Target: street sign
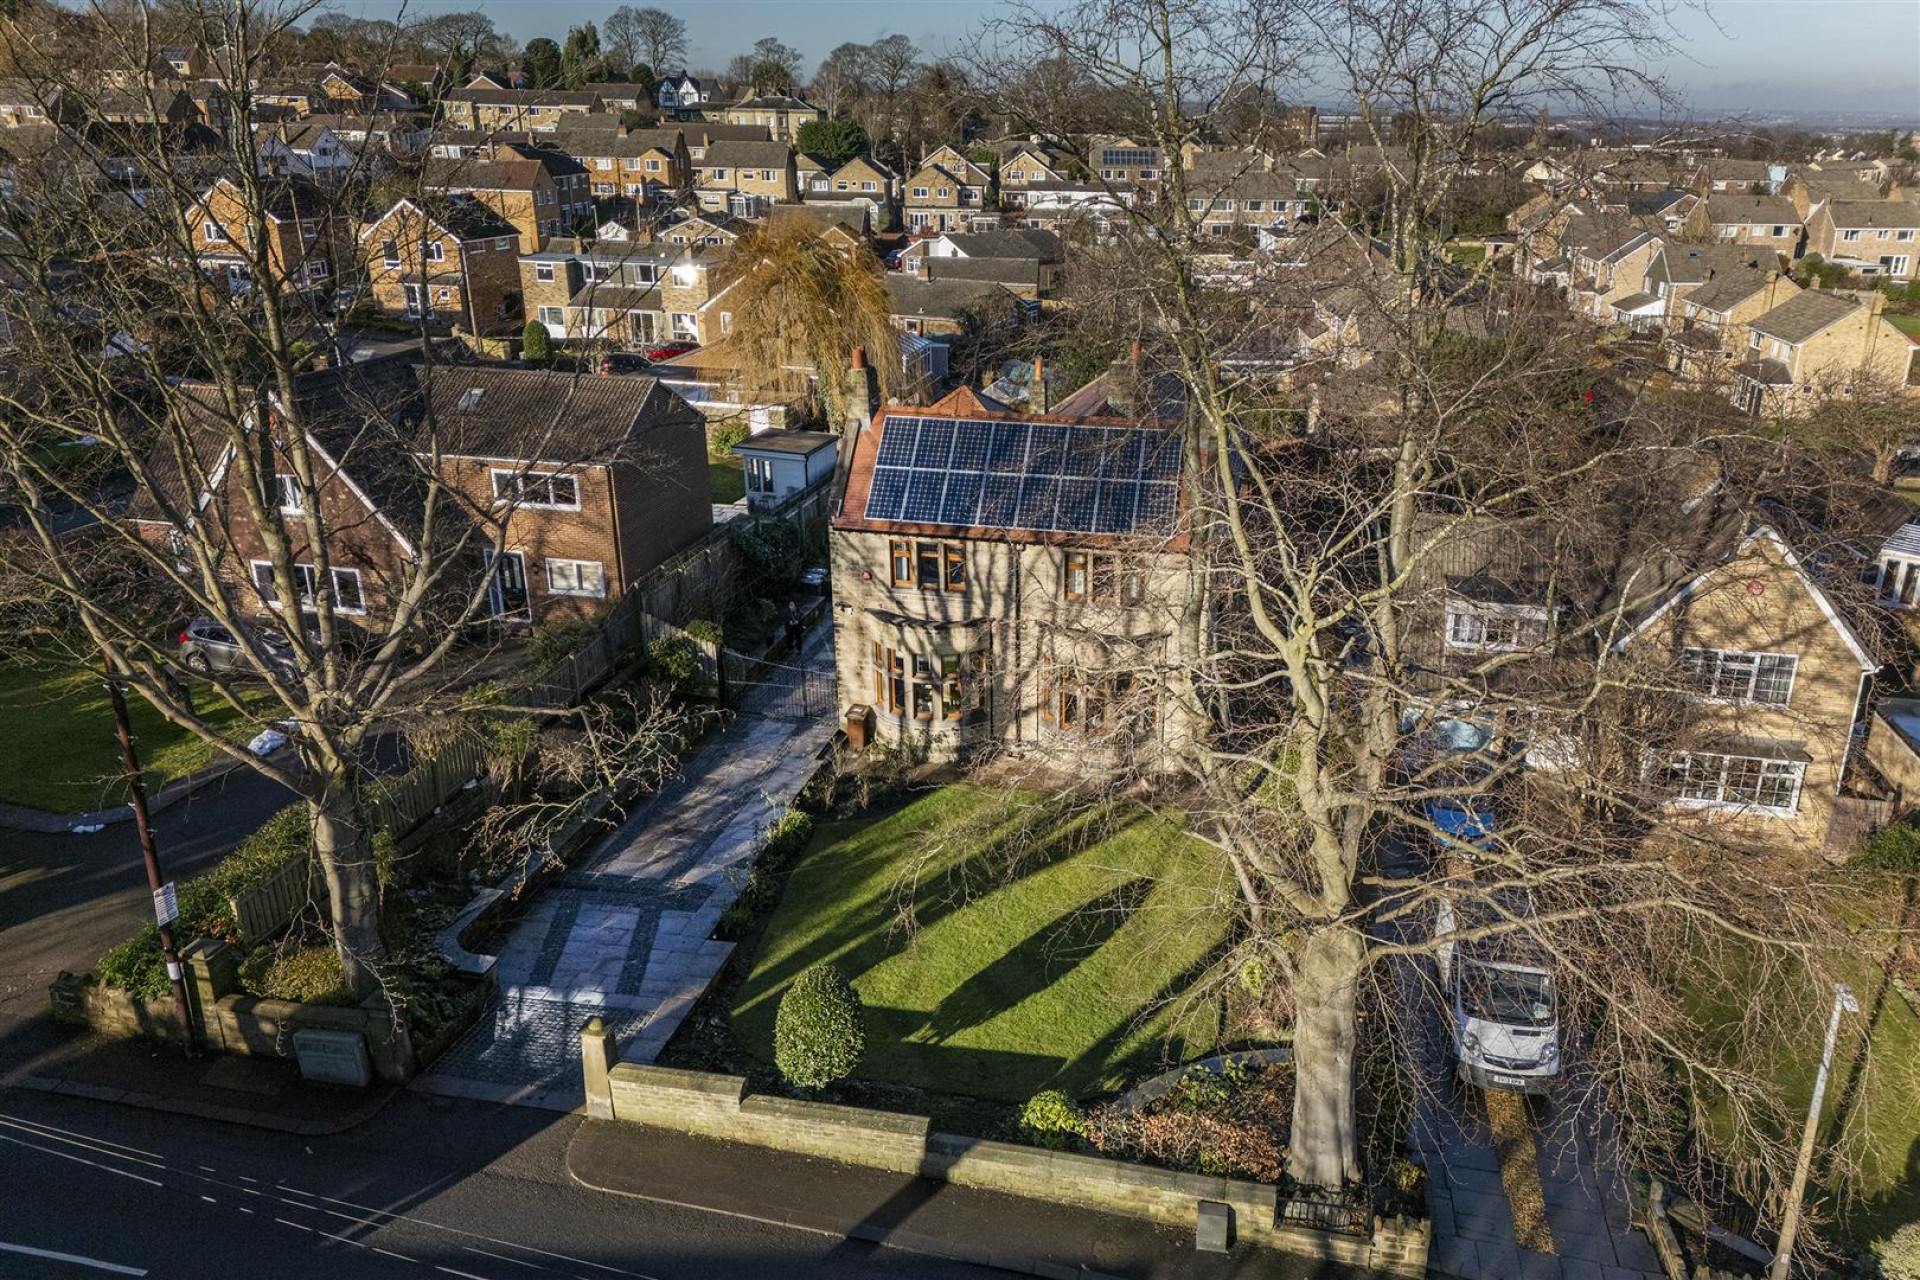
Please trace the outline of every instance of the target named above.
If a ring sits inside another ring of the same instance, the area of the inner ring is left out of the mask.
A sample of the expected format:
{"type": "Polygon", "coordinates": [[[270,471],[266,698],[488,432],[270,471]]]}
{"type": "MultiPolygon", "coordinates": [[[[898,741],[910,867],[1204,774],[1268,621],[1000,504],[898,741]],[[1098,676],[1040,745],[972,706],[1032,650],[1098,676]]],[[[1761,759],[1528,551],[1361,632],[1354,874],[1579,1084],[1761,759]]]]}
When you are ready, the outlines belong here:
{"type": "Polygon", "coordinates": [[[179,909],[175,882],[169,882],[153,892],[156,922],[163,927],[171,924],[179,918],[179,909]]]}

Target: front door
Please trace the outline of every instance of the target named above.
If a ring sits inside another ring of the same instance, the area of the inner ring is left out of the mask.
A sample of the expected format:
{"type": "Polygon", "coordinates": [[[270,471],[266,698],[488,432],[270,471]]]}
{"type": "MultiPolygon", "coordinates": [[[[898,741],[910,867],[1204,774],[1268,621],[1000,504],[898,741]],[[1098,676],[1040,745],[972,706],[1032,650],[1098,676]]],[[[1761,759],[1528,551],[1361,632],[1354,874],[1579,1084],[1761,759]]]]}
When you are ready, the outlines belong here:
{"type": "Polygon", "coordinates": [[[490,548],[483,552],[484,562],[491,573],[488,591],[489,606],[493,620],[503,622],[525,622],[531,619],[529,598],[523,552],[505,551],[497,556],[490,548]]]}

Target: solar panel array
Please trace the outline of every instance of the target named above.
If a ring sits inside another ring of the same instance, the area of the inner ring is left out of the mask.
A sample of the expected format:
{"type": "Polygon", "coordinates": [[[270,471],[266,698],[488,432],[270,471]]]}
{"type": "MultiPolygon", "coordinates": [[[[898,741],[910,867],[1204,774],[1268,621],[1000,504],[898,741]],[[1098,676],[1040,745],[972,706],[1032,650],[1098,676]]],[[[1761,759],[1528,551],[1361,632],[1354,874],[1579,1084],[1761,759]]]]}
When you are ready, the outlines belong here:
{"type": "Polygon", "coordinates": [[[885,421],[865,510],[866,518],[965,528],[1003,528],[1042,532],[1172,535],[1180,460],[1180,438],[1168,430],[888,415],[885,421]]]}

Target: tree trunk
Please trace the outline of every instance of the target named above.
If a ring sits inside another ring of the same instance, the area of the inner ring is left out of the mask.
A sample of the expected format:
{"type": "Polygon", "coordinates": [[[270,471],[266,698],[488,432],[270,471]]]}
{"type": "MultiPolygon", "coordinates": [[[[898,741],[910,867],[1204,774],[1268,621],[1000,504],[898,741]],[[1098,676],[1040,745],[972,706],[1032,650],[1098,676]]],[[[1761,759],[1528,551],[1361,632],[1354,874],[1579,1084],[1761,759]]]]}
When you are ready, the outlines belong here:
{"type": "Polygon", "coordinates": [[[1357,1039],[1355,1013],[1358,979],[1365,961],[1365,937],[1356,929],[1344,925],[1324,927],[1310,933],[1299,961],[1295,986],[1295,1090],[1287,1172],[1300,1184],[1334,1189],[1361,1178],[1354,1097],[1354,1076],[1357,1039]]]}
{"type": "Polygon", "coordinates": [[[336,947],[340,959],[344,986],[356,997],[364,998],[380,989],[379,968],[387,958],[380,930],[380,905],[378,877],[370,834],[364,829],[350,776],[327,777],[319,794],[309,799],[314,844],[327,883],[336,947]]]}

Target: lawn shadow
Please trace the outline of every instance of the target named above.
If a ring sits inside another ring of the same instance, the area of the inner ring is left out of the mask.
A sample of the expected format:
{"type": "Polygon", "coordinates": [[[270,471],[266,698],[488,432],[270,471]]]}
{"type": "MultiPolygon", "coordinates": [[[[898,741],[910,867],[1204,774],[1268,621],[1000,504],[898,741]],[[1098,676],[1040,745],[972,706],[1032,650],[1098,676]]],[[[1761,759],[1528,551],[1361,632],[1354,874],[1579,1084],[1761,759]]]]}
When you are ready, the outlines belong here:
{"type": "Polygon", "coordinates": [[[1152,880],[1134,876],[1097,897],[1069,908],[967,978],[941,1002],[924,1024],[913,1033],[912,1040],[939,1043],[992,1018],[1053,985],[1115,935],[1152,891],[1152,880]]]}
{"type": "Polygon", "coordinates": [[[1232,948],[1231,940],[1223,939],[1166,982],[1128,1018],[1121,1019],[1077,1057],[1063,1065],[1052,1083],[1071,1092],[1085,1092],[1088,1086],[1100,1084],[1104,1075],[1113,1070],[1135,1077],[1190,1061],[1194,1057],[1218,1049],[1219,1022],[1209,1025],[1204,1034],[1189,1038],[1189,1018],[1178,1019],[1166,1032],[1157,1060],[1149,1061],[1149,1052],[1144,1046],[1122,1056],[1121,1051],[1126,1042],[1174,1002],[1191,991],[1232,948]]]}

